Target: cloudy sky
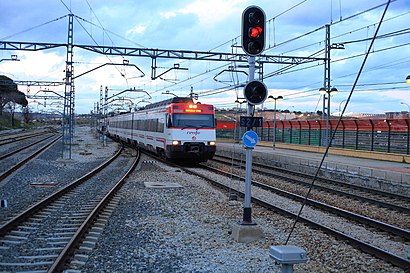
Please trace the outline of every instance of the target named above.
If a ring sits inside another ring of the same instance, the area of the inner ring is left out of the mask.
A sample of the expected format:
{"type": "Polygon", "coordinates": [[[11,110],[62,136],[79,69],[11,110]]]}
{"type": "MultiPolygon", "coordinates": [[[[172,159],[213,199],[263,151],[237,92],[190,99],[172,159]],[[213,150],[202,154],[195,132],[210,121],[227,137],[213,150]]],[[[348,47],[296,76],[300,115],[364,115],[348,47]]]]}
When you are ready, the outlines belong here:
{"type": "MultiPolygon", "coordinates": [[[[331,49],[331,85],[340,91],[331,98],[331,112],[335,113],[343,108],[357,76],[384,10],[387,0],[290,0],[286,1],[204,0],[113,0],[109,1],[89,0],[18,0],[0,2],[0,42],[67,43],[68,13],[74,14],[74,44],[81,45],[124,47],[175,50],[208,51],[231,53],[242,53],[240,36],[242,11],[248,6],[257,5],[265,10],[267,21],[266,49],[263,54],[273,56],[324,57],[325,24],[330,24],[331,44],[344,44],[344,49],[331,49]]],[[[243,90],[234,86],[246,82],[244,63],[170,59],[157,59],[157,76],[178,64],[181,70],[173,69],[155,80],[151,80],[151,59],[146,57],[115,56],[103,55],[74,47],[74,76],[93,70],[75,80],[75,97],[76,113],[89,113],[99,100],[101,87],[109,89],[109,97],[129,88],[141,89],[145,92],[127,92],[120,95],[140,106],[148,102],[154,102],[171,97],[167,92],[182,96],[188,95],[192,87],[201,102],[211,103],[220,108],[234,107],[236,98],[243,98],[243,90]],[[125,58],[131,65],[126,67],[113,65],[122,63],[125,58]]],[[[392,111],[410,111],[410,86],[405,83],[406,76],[410,74],[410,0],[396,0],[391,3],[359,79],[346,112],[381,113],[392,111]]],[[[324,80],[324,69],[322,60],[294,66],[275,63],[263,64],[263,77],[271,95],[286,98],[276,106],[283,110],[315,112],[322,109],[322,98],[318,91],[324,80]]],[[[61,82],[64,77],[66,47],[38,51],[22,51],[0,50],[0,74],[19,81],[52,81],[61,82]],[[8,61],[11,54],[17,54],[20,62],[8,61]]],[[[46,89],[63,95],[64,86],[40,87],[19,85],[19,90],[32,95],[52,95],[41,91],[46,89]]],[[[29,103],[33,111],[59,109],[59,101],[47,100],[45,108],[43,98],[29,103]]],[[[273,109],[273,102],[266,101],[262,107],[273,109]]]]}

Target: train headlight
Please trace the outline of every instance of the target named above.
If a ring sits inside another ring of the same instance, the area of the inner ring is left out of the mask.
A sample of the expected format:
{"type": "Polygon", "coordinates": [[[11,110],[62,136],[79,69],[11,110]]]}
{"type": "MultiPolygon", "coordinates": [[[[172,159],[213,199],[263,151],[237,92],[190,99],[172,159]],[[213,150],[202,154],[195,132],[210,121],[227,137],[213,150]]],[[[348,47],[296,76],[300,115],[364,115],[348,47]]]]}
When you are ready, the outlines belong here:
{"type": "Polygon", "coordinates": [[[172,143],[172,145],[180,145],[181,143],[181,141],[175,140],[173,140],[172,143]]]}
{"type": "Polygon", "coordinates": [[[213,146],[217,145],[216,144],[216,142],[215,141],[212,141],[208,142],[208,145],[213,146]]]}

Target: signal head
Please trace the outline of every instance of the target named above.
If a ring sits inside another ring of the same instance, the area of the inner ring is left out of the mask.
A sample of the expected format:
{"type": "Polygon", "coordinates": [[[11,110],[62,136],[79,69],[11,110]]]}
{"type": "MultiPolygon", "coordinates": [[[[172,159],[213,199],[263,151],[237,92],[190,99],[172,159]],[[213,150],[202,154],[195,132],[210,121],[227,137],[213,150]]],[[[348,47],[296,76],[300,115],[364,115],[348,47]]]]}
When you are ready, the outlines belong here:
{"type": "Polygon", "coordinates": [[[249,55],[254,56],[259,55],[263,51],[265,46],[266,28],[266,22],[265,15],[264,11],[260,8],[256,6],[250,6],[243,11],[242,18],[242,47],[245,52],[249,55]]]}
{"type": "Polygon", "coordinates": [[[266,99],[268,94],[266,85],[264,83],[257,80],[253,80],[255,81],[250,81],[244,88],[244,96],[249,104],[256,105],[263,103],[266,99]]]}

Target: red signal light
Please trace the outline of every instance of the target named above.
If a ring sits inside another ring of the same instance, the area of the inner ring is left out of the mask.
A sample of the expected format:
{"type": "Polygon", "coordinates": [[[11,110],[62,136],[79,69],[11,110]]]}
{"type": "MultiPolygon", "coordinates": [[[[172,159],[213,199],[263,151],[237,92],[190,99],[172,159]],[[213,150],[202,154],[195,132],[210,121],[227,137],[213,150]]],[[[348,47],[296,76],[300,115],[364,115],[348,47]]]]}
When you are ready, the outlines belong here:
{"type": "Polygon", "coordinates": [[[256,56],[260,54],[264,50],[265,46],[265,38],[266,34],[265,30],[266,26],[266,17],[264,11],[260,8],[256,6],[250,6],[243,11],[242,18],[242,47],[246,54],[252,56],[256,56]]]}
{"type": "Polygon", "coordinates": [[[249,28],[249,37],[253,38],[257,38],[262,34],[263,30],[260,26],[257,26],[249,28]]]}

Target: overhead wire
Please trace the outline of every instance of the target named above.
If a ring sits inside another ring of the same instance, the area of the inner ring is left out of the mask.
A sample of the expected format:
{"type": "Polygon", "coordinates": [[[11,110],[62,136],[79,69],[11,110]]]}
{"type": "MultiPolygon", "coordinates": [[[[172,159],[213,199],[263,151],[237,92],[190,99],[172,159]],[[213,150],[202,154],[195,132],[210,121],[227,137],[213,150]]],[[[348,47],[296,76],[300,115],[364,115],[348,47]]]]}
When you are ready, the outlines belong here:
{"type": "MultiPolygon", "coordinates": [[[[394,31],[380,35],[376,37],[376,40],[381,39],[389,38],[403,35],[408,34],[410,33],[410,28],[406,28],[400,30],[394,31]]],[[[362,39],[358,39],[349,41],[345,41],[339,42],[342,44],[348,44],[355,43],[366,42],[372,40],[372,38],[364,38],[362,39]]]]}
{"type": "Polygon", "coordinates": [[[343,117],[354,91],[365,65],[370,52],[373,46],[374,42],[382,23],[391,1],[392,0],[388,0],[383,13],[381,17],[378,25],[373,37],[375,38],[371,42],[363,61],[358,72],[355,80],[342,111],[334,130],[326,146],[326,149],[323,155],[320,163],[317,169],[311,184],[308,191],[305,196],[304,200],[295,220],[292,226],[286,241],[284,245],[287,245],[294,230],[295,230],[296,224],[299,220],[302,212],[307,202],[309,196],[323,164],[326,157],[329,151],[332,141],[336,134],[338,128],[341,123],[342,117],[343,117]]]}
{"type": "MultiPolygon", "coordinates": [[[[339,21],[335,22],[332,22],[332,24],[335,24],[340,22],[343,21],[354,18],[367,12],[372,11],[386,5],[385,3],[378,5],[370,8],[366,10],[355,14],[348,17],[344,19],[341,17],[339,21]]],[[[277,48],[275,47],[280,46],[308,35],[312,34],[317,31],[324,28],[324,26],[323,26],[314,30],[285,41],[273,47],[267,49],[267,51],[272,48],[277,48]]],[[[392,36],[394,36],[394,32],[389,35],[381,35],[380,38],[386,38],[392,36]]],[[[406,13],[402,14],[399,15],[388,19],[391,20],[397,18],[404,15],[408,13],[407,11],[406,13]]],[[[301,48],[309,47],[308,46],[317,44],[317,42],[315,42],[301,48]]],[[[346,34],[350,34],[356,30],[351,31],[344,33],[346,34]]],[[[397,35],[407,34],[408,33],[401,31],[401,33],[397,35]]],[[[295,50],[290,50],[292,51],[288,51],[285,53],[288,53],[295,50]]],[[[340,38],[341,35],[336,36],[340,38]]],[[[393,0],[396,1],[398,0],[393,0]]],[[[332,39],[334,38],[333,36],[332,39]]]]}
{"type": "MultiPolygon", "coordinates": [[[[75,14],[74,16],[75,18],[78,23],[88,35],[97,46],[99,46],[99,44],[94,38],[88,31],[81,23],[79,19],[75,14]]],[[[126,77],[125,78],[125,74],[120,71],[118,67],[114,65],[115,68],[126,81],[128,87],[128,81],[126,77]]],[[[109,63],[114,64],[114,63],[110,57],[108,55],[104,54],[105,56],[109,61],[109,63]]]]}
{"type": "MultiPolygon", "coordinates": [[[[334,40],[338,38],[342,37],[346,35],[350,35],[354,33],[365,29],[369,27],[374,25],[375,24],[371,24],[363,27],[362,27],[342,33],[337,35],[333,35],[331,36],[331,40],[334,40]]],[[[320,41],[316,41],[306,45],[295,48],[283,52],[280,54],[287,54],[295,51],[299,51],[306,48],[317,45],[317,44],[324,43],[324,41],[322,38],[320,41]]],[[[385,22],[393,20],[406,15],[410,14],[410,10],[409,12],[405,12],[401,14],[391,17],[385,20],[385,22]]],[[[338,42],[341,44],[345,43],[347,42],[338,42]]]]}
{"type": "MultiPolygon", "coordinates": [[[[352,15],[345,18],[343,18],[340,20],[332,23],[332,25],[334,25],[345,21],[348,20],[352,19],[359,16],[371,11],[375,10],[384,6],[388,4],[385,3],[384,3],[371,7],[367,9],[352,15]]],[[[388,3],[393,2],[400,1],[398,0],[388,0],[388,3]]]]}
{"type": "Polygon", "coordinates": [[[146,47],[134,41],[120,35],[103,27],[96,24],[90,21],[79,16],[76,17],[83,21],[91,25],[99,28],[108,34],[110,34],[122,39],[125,41],[126,41],[138,46],[139,47],[144,48],[146,47]]]}
{"type": "MultiPolygon", "coordinates": [[[[322,26],[314,30],[303,34],[283,42],[279,44],[276,44],[272,47],[267,48],[265,52],[270,50],[268,49],[276,48],[296,40],[312,34],[324,28],[324,26],[322,26]]],[[[372,11],[386,5],[385,3],[378,5],[370,8],[366,10],[352,15],[348,17],[343,19],[340,11],[340,16],[339,21],[335,22],[332,22],[332,24],[335,24],[340,22],[343,21],[354,18],[367,12],[372,11]]],[[[402,30],[401,33],[396,33],[386,34],[379,37],[381,38],[385,38],[396,35],[400,35],[405,34],[402,30]]],[[[318,65],[312,65],[312,66],[301,68],[302,69],[293,70],[289,73],[296,71],[308,69],[313,67],[320,66],[318,65]]],[[[290,11],[292,9],[306,1],[303,1],[289,9],[287,11],[290,11]]],[[[297,65],[292,65],[291,67],[287,68],[282,68],[281,71],[284,71],[296,66],[297,65]]],[[[303,48],[313,45],[317,44],[318,43],[313,43],[306,46],[302,47],[303,48]]],[[[268,77],[274,76],[274,72],[273,71],[268,77]]],[[[360,57],[364,54],[358,54],[356,57],[360,57]]],[[[286,11],[282,13],[277,16],[284,14],[286,11]]],[[[268,21],[272,20],[277,17],[274,17],[268,21]]],[[[282,74],[286,74],[283,72],[279,73],[282,74]]],[[[267,78],[265,75],[263,78],[267,78]]],[[[398,17],[403,15],[398,15],[400,16],[395,16],[398,17]]],[[[354,57],[350,57],[350,58],[354,58],[354,57]]],[[[391,20],[392,18],[388,19],[391,20]]],[[[341,2],[340,5],[341,7],[341,2]]]]}
{"type": "MultiPolygon", "coordinates": [[[[274,17],[269,20],[272,20],[281,16],[292,10],[298,6],[309,0],[303,0],[301,1],[290,8],[280,13],[274,17]]],[[[234,38],[227,41],[210,49],[209,52],[210,52],[216,49],[226,45],[229,44],[233,45],[233,41],[238,39],[242,35],[239,35],[235,37],[234,38]]],[[[222,68],[229,66],[229,64],[226,64],[221,67],[222,68]]],[[[167,87],[163,88],[166,89],[166,88],[167,87]]]]}
{"type": "MultiPolygon", "coordinates": [[[[295,66],[289,67],[290,71],[286,71],[287,69],[282,68],[281,72],[278,70],[269,74],[269,78],[271,74],[272,76],[283,75],[303,71],[301,70],[306,70],[315,67],[320,66],[322,65],[317,64],[315,65],[314,65],[302,67],[295,69],[291,69],[295,66]]],[[[407,63],[407,61],[397,62],[396,60],[396,63],[390,64],[392,63],[388,63],[384,65],[381,65],[367,69],[364,71],[367,72],[384,68],[402,64],[403,63],[407,63]]],[[[337,59],[333,59],[330,63],[335,63],[344,61],[360,57],[366,54],[367,53],[361,53],[354,55],[337,59]]],[[[384,51],[394,49],[399,47],[406,46],[410,45],[410,41],[409,43],[406,43],[385,48],[379,49],[369,53],[370,54],[375,54],[384,51]]],[[[349,77],[355,74],[353,73],[349,73],[351,74],[348,74],[336,77],[333,77],[332,81],[333,80],[349,77]]],[[[401,58],[398,60],[404,60],[410,58],[408,57],[403,57],[405,58],[401,58]]],[[[315,84],[321,84],[320,82],[316,82],[315,84]]]]}
{"type": "Polygon", "coordinates": [[[69,15],[64,15],[49,21],[35,26],[24,30],[7,36],[0,38],[0,40],[8,40],[8,39],[13,37],[27,32],[38,28],[44,26],[62,19],[67,17],[69,15]]]}
{"type": "MultiPolygon", "coordinates": [[[[374,26],[375,24],[376,23],[371,23],[373,24],[366,25],[362,27],[352,30],[336,35],[332,36],[332,39],[335,39],[346,35],[350,35],[354,33],[365,29],[371,26],[374,26]]],[[[389,18],[385,19],[385,23],[386,22],[397,19],[400,17],[410,14],[410,11],[408,11],[389,18]]]]}
{"type": "MultiPolygon", "coordinates": [[[[73,14],[77,22],[87,34],[96,45],[99,46],[99,44],[89,32],[83,25],[80,21],[82,18],[78,16],[73,14]]],[[[94,12],[88,0],[86,0],[87,3],[90,9],[93,13],[100,24],[103,30],[105,31],[105,29],[102,25],[100,21],[94,12]]],[[[118,67],[114,65],[115,68],[125,80],[128,87],[128,81],[124,73],[122,73],[118,67]]],[[[72,14],[71,5],[68,7],[63,0],[60,0],[61,3],[69,10],[70,14],[72,14]]],[[[109,63],[114,64],[114,63],[111,58],[107,55],[105,55],[106,57],[109,61],[109,63]]],[[[114,44],[113,40],[107,35],[113,44],[114,44]]]]}
{"type": "MultiPolygon", "coordinates": [[[[268,73],[268,77],[286,74],[300,71],[305,70],[319,66],[320,65],[315,65],[305,66],[301,68],[300,67],[296,69],[291,69],[295,67],[294,65],[290,65],[290,66],[282,68],[278,70],[268,73]]],[[[381,38],[394,37],[392,36],[407,34],[408,29],[401,30],[378,36],[377,38],[381,38]]],[[[334,59],[330,63],[336,63],[341,61],[345,61],[349,59],[353,59],[364,55],[363,53],[355,55],[344,58],[334,59]]],[[[338,38],[343,36],[348,35],[361,30],[365,29],[367,27],[362,27],[357,29],[346,32],[332,37],[332,39],[338,38]]],[[[319,42],[315,42],[304,46],[300,47],[281,53],[285,54],[312,46],[319,42]]],[[[410,12],[406,12],[384,20],[386,22],[401,17],[410,13],[410,12]]],[[[359,42],[362,40],[356,40],[354,41],[339,42],[342,44],[345,44],[359,42]]],[[[385,50],[397,48],[401,46],[396,46],[389,48],[385,49],[385,50]]],[[[374,54],[382,50],[376,50],[374,54]]],[[[369,9],[373,11],[373,8],[369,9]]],[[[264,78],[267,78],[265,74],[264,78]]],[[[404,46],[408,44],[404,44],[404,46]]],[[[375,24],[370,24],[373,25],[375,24]]]]}
{"type": "MultiPolygon", "coordinates": [[[[334,22],[332,22],[332,24],[336,24],[356,17],[384,6],[385,5],[387,4],[383,3],[352,15],[345,18],[342,18],[341,13],[340,11],[340,17],[338,21],[334,22]]],[[[299,39],[312,34],[324,28],[324,26],[321,26],[321,27],[288,40],[276,45],[272,47],[268,47],[265,52],[268,52],[270,49],[278,47],[299,39]]],[[[274,19],[281,15],[282,15],[303,3],[307,1],[306,0],[300,2],[287,10],[274,17],[273,18],[268,20],[269,21],[274,19]]],[[[239,38],[241,36],[239,35],[233,39],[219,45],[209,50],[211,51],[218,48],[222,46],[224,46],[230,43],[235,39],[239,38]]],[[[314,65],[300,69],[302,70],[311,68],[319,66],[320,65],[314,65]]],[[[308,45],[304,46],[305,47],[311,46],[317,44],[318,42],[314,43],[312,43],[308,45]]],[[[357,57],[359,57],[363,55],[364,54],[358,54],[357,57]]],[[[222,67],[226,67],[230,64],[226,64],[222,67]]],[[[292,71],[299,71],[297,70],[293,70],[288,73],[292,73],[292,71]]],[[[166,90],[167,87],[162,88],[166,90]]],[[[212,71],[208,71],[209,74],[212,71]]],[[[177,85],[181,83],[176,83],[176,85],[177,85]]],[[[395,0],[392,2],[396,1],[398,0],[395,0]]],[[[203,80],[201,80],[202,84],[203,80]]],[[[204,95],[206,94],[202,94],[200,95],[204,95]]],[[[349,57],[352,58],[354,57],[349,57]]],[[[207,77],[210,78],[212,77],[207,77]]],[[[221,88],[224,89],[226,88],[221,88]]]]}
{"type": "MultiPolygon", "coordinates": [[[[110,33],[119,37],[126,39],[126,38],[120,36],[104,28],[98,18],[97,19],[100,25],[100,26],[97,25],[82,18],[78,16],[75,17],[77,21],[88,35],[92,38],[94,42],[98,45],[98,44],[92,36],[86,29],[78,20],[82,20],[92,24],[95,26],[99,27],[106,33],[110,33]]],[[[324,27],[321,27],[317,29],[287,41],[277,45],[278,46],[279,46],[286,43],[290,43],[290,42],[315,32],[323,28],[324,27]]],[[[307,1],[308,0],[304,0],[295,5],[287,10],[279,14],[273,18],[271,19],[274,19],[288,12],[298,6],[307,1]]],[[[38,26],[28,29],[27,31],[47,24],[63,18],[67,16],[68,15],[65,15],[49,22],[47,22],[38,26]]],[[[205,73],[210,73],[220,68],[226,67],[226,66],[230,64],[226,64],[224,65],[219,67],[215,69],[210,70],[201,74],[202,75],[207,74],[205,73]]],[[[364,13],[362,12],[348,17],[343,20],[345,20],[356,17],[357,16],[364,13]]],[[[60,0],[64,5],[70,12],[71,14],[71,4],[69,8],[62,0],[60,0]]],[[[379,5],[379,6],[374,7],[367,10],[364,12],[370,11],[382,6],[383,5],[379,5]]],[[[88,5],[95,16],[97,17],[91,6],[87,0],[86,0],[88,5]]],[[[229,88],[235,88],[236,84],[234,87],[226,88],[222,88],[221,90],[225,89],[226,91],[231,90],[233,90],[229,88]]],[[[233,41],[234,40],[229,40],[231,41],[226,42],[221,45],[225,45],[233,41]]],[[[185,81],[189,81],[197,77],[192,77],[188,79],[185,81]]],[[[202,95],[212,94],[214,94],[209,91],[206,92],[209,92],[202,95]]],[[[127,41],[129,41],[140,46],[142,46],[130,40],[127,41]]],[[[120,73],[122,76],[122,72],[118,70],[118,67],[117,69],[120,73]]],[[[212,77],[213,76],[208,77],[204,79],[208,79],[212,77]]],[[[174,86],[180,84],[182,83],[176,83],[178,84],[174,84],[174,86]]],[[[203,79],[199,81],[201,82],[205,81],[203,79]]],[[[111,61],[112,62],[110,58],[106,57],[111,61]]],[[[110,37],[111,42],[113,42],[111,38],[110,37]]],[[[165,89],[169,87],[167,87],[162,88],[165,89]]],[[[19,33],[24,33],[25,31],[22,32],[19,33]]],[[[6,37],[7,38],[11,36],[6,37]]],[[[308,68],[303,68],[306,69],[308,68]]]]}
{"type": "MultiPolygon", "coordinates": [[[[88,0],[86,1],[91,11],[96,17],[98,22],[99,22],[100,26],[92,22],[90,22],[76,15],[77,21],[86,32],[91,38],[92,36],[86,29],[78,20],[84,21],[100,28],[106,33],[109,38],[108,33],[112,34],[124,39],[137,45],[142,47],[143,46],[106,29],[102,26],[101,22],[97,17],[88,0]]],[[[288,43],[290,43],[301,38],[314,33],[324,28],[322,25],[321,27],[283,42],[273,46],[267,48],[266,52],[273,48],[277,48],[288,43]]],[[[338,23],[344,21],[354,18],[363,14],[367,12],[372,11],[385,5],[385,3],[383,3],[352,15],[344,18],[340,17],[338,21],[332,23],[333,25],[338,23]]],[[[286,10],[280,13],[274,17],[268,20],[269,21],[273,20],[283,15],[306,2],[308,0],[303,0],[286,10]]],[[[162,90],[170,88],[174,89],[179,85],[185,82],[191,81],[196,77],[191,77],[183,81],[170,85],[166,87],[162,88],[162,90]]],[[[241,36],[239,36],[209,50],[211,51],[220,47],[228,44],[232,44],[234,40],[241,36]]],[[[395,33],[393,32],[389,35],[402,35],[407,33],[406,30],[402,30],[395,33]]],[[[295,72],[301,70],[292,69],[288,69],[291,71],[280,73],[285,74],[295,72]]],[[[298,47],[299,50],[316,44],[318,43],[312,43],[302,47],[298,47]]],[[[302,70],[307,69],[319,66],[320,65],[314,65],[300,69],[302,70]]],[[[202,75],[213,72],[218,69],[213,69],[204,73],[200,74],[202,75]]],[[[71,8],[66,5],[63,0],[59,0],[61,1],[71,13],[71,8]]],[[[380,38],[386,38],[391,37],[386,34],[380,38]]],[[[219,67],[220,68],[227,67],[229,63],[219,67]]],[[[331,62],[345,60],[347,59],[338,59],[331,62]]],[[[57,20],[66,17],[67,15],[61,17],[56,19],[57,20]]],[[[124,74],[117,68],[117,69],[122,76],[124,74]]],[[[40,26],[54,21],[55,20],[39,25],[40,26]]],[[[353,43],[354,41],[348,41],[345,43],[353,43]]],[[[362,56],[364,54],[358,54],[356,57],[362,56]]],[[[402,16],[408,13],[404,13],[397,16],[402,16]]],[[[93,40],[98,46],[98,44],[93,38],[93,40]]],[[[213,76],[205,78],[209,79],[213,76]]],[[[201,84],[204,80],[200,80],[201,84]]],[[[290,50],[285,53],[291,52],[290,50]]],[[[390,21],[393,18],[389,18],[390,21]]],[[[355,58],[353,57],[347,57],[350,58],[355,58]]],[[[394,2],[398,0],[391,1],[394,2]]],[[[113,42],[111,38],[109,39],[113,42]]],[[[360,40],[355,41],[360,42],[360,40]]],[[[107,58],[111,61],[112,63],[111,59],[107,58]]],[[[192,84],[199,83],[197,82],[192,84]]],[[[297,49],[293,49],[296,51],[297,49]]],[[[390,48],[393,49],[394,47],[390,48]]],[[[235,81],[234,79],[231,80],[235,81]]]]}

